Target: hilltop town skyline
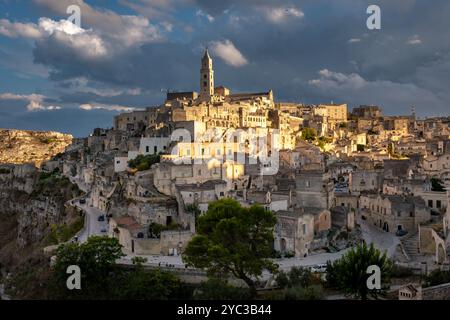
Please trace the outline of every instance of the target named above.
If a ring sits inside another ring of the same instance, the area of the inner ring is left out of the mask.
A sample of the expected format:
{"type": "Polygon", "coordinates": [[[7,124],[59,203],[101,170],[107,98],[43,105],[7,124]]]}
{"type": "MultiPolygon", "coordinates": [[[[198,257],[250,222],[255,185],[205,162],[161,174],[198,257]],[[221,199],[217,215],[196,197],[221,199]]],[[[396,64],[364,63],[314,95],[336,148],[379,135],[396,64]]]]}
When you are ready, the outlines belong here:
{"type": "Polygon", "coordinates": [[[339,4],[324,0],[313,5],[307,1],[249,1],[243,3],[231,0],[219,5],[213,2],[174,0],[164,2],[92,1],[77,1],[81,9],[81,28],[68,24],[66,10],[71,1],[33,0],[35,1],[0,2],[0,56],[0,127],[36,130],[51,130],[69,133],[79,137],[87,135],[94,127],[110,127],[112,117],[131,108],[143,108],[162,104],[167,90],[180,91],[197,90],[197,66],[204,47],[208,47],[215,61],[216,83],[229,88],[234,92],[255,92],[259,90],[273,90],[276,102],[292,102],[309,104],[346,103],[351,109],[360,105],[379,105],[387,115],[409,114],[413,105],[418,117],[445,115],[450,98],[444,85],[448,80],[449,50],[444,37],[448,28],[448,4],[440,0],[431,7],[420,1],[382,1],[382,30],[368,30],[365,24],[368,1],[349,1],[339,4]],[[422,16],[428,24],[413,23],[422,16]]]}

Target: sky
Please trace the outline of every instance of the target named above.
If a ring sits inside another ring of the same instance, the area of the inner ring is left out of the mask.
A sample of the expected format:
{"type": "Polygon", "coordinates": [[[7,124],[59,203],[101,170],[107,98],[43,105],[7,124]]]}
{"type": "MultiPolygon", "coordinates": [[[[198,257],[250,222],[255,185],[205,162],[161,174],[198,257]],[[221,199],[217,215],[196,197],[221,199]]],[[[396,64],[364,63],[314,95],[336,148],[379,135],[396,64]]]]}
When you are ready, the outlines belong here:
{"type": "Polygon", "coordinates": [[[413,105],[419,117],[450,115],[450,1],[442,0],[215,0],[0,0],[0,128],[61,131],[79,137],[88,135],[96,127],[112,127],[114,114],[157,105],[164,101],[166,91],[198,91],[200,61],[204,48],[208,47],[214,62],[215,84],[228,87],[233,92],[258,92],[273,89],[276,101],[311,103],[347,103],[350,108],[360,105],[380,105],[386,114],[410,114],[413,105]],[[367,7],[374,4],[381,8],[381,30],[369,30],[367,7]],[[72,4],[80,7],[80,26],[73,24],[67,9],[72,4]]]}

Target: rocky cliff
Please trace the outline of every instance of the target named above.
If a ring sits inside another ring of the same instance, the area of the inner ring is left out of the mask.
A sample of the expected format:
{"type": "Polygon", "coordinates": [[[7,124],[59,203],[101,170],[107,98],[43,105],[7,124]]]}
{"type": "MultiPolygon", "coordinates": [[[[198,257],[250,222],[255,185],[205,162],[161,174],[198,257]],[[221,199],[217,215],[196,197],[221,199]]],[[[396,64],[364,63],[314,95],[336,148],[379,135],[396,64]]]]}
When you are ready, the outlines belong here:
{"type": "Polygon", "coordinates": [[[73,137],[69,135],[51,131],[47,132],[29,131],[9,129],[0,129],[0,163],[10,163],[15,164],[34,163],[38,166],[44,161],[49,159],[53,156],[64,151],[66,147],[72,143],[73,137]]]}
{"type": "Polygon", "coordinates": [[[62,176],[57,172],[50,173],[40,172],[32,163],[22,165],[0,165],[0,283],[2,283],[1,278],[9,275],[13,280],[11,281],[15,297],[23,297],[31,285],[38,285],[40,280],[27,278],[28,272],[36,273],[38,267],[48,271],[48,259],[42,253],[43,247],[66,241],[81,228],[84,220],[80,211],[69,205],[68,201],[80,195],[81,191],[66,178],[62,176]]]}

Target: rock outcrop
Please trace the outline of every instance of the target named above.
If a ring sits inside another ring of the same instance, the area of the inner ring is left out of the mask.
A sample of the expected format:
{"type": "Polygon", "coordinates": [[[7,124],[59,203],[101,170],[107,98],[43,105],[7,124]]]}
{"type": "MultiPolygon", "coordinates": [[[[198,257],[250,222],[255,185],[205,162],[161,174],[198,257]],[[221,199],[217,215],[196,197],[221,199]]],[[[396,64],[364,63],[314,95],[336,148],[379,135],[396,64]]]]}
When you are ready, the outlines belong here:
{"type": "Polygon", "coordinates": [[[13,164],[34,163],[37,167],[44,161],[48,160],[52,157],[59,153],[64,152],[65,148],[72,143],[73,137],[70,135],[51,131],[47,132],[29,131],[9,129],[0,129],[0,163],[9,163],[13,164]]]}

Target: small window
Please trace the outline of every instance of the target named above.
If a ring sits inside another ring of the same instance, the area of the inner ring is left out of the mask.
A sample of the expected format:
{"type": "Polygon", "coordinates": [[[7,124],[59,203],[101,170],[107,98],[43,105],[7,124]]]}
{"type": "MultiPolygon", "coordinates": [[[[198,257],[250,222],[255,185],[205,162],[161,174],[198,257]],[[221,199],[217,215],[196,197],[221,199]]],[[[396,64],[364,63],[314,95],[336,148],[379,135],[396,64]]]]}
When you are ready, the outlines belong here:
{"type": "Polygon", "coordinates": [[[433,208],[433,201],[432,200],[428,200],[428,207],[433,208]]]}
{"type": "Polygon", "coordinates": [[[436,208],[441,209],[441,207],[442,205],[440,200],[437,200],[436,203],[436,208]]]}

